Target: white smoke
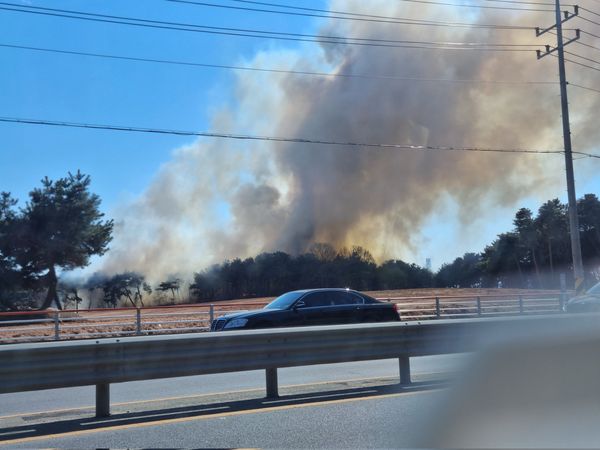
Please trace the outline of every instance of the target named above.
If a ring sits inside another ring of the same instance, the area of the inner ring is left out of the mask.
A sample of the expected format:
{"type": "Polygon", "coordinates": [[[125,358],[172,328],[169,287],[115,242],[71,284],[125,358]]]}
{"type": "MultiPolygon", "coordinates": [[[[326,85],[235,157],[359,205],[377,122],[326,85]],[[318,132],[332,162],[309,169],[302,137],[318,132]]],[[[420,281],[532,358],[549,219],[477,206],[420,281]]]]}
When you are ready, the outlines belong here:
{"type": "MultiPolygon", "coordinates": [[[[214,139],[201,139],[174,152],[172,159],[162,166],[148,189],[135,201],[119,209],[115,239],[102,267],[107,274],[133,269],[155,280],[173,274],[186,275],[227,258],[251,256],[263,251],[281,250],[296,253],[304,251],[314,242],[328,242],[338,246],[356,244],[370,249],[376,257],[414,257],[422,225],[451,198],[460,208],[457,214],[463,227],[497,209],[514,207],[524,197],[538,195],[550,186],[549,198],[557,195],[562,178],[561,156],[400,150],[214,139]]],[[[343,141],[442,146],[559,149],[561,144],[558,86],[453,83],[311,76],[240,71],[236,73],[235,107],[224,107],[212,120],[213,131],[343,141]]],[[[536,61],[534,52],[450,51],[316,44],[294,51],[263,51],[244,64],[260,67],[403,77],[505,80],[555,80],[552,61],[536,61]]],[[[514,43],[542,43],[526,32],[433,27],[332,20],[324,22],[320,34],[379,39],[514,43]]],[[[332,1],[331,10],[345,10],[390,16],[466,21],[464,13],[386,1],[343,1],[332,1]]],[[[599,136],[592,112],[598,107],[598,99],[585,98],[576,119],[585,144],[599,136]]],[[[547,13],[505,16],[504,23],[535,25],[552,19],[547,13]]],[[[484,12],[467,19],[493,24],[494,15],[484,12]]]]}

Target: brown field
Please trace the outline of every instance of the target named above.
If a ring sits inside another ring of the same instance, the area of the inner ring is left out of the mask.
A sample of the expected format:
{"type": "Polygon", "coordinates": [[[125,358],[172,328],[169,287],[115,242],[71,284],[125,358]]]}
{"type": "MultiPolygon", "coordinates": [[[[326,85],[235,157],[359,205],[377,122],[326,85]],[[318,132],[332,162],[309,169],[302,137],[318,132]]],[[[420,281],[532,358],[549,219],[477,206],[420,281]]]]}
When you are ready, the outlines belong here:
{"type": "MultiPolygon", "coordinates": [[[[405,320],[430,318],[435,315],[435,297],[438,297],[443,314],[455,314],[472,315],[476,314],[477,296],[486,312],[491,314],[500,312],[518,313],[518,295],[527,299],[528,309],[533,312],[537,310],[547,310],[550,302],[534,299],[542,296],[557,298],[559,291],[508,289],[495,289],[441,288],[439,289],[413,289],[364,292],[374,297],[394,301],[398,306],[401,316],[405,320]]],[[[216,316],[229,312],[261,308],[274,297],[265,297],[252,299],[241,299],[182,305],[141,308],[142,335],[170,332],[180,332],[203,331],[209,324],[209,307],[213,305],[216,316]]],[[[60,324],[61,339],[77,339],[132,335],[136,334],[136,310],[132,308],[119,308],[115,309],[68,311],[60,313],[60,324]]],[[[43,313],[37,312],[34,319],[43,319],[47,316],[47,323],[22,324],[17,326],[0,326],[0,343],[18,342],[42,340],[53,340],[55,331],[53,319],[54,311],[43,313]]],[[[19,316],[18,320],[22,320],[24,316],[19,316]]]]}

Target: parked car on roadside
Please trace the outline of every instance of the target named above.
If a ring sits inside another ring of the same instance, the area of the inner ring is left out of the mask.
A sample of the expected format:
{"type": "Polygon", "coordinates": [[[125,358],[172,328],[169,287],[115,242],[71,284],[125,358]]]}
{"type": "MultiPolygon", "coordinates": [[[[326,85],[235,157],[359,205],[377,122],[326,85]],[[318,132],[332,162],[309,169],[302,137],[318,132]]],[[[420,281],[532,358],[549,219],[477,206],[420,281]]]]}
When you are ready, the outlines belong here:
{"type": "Polygon", "coordinates": [[[361,323],[370,322],[399,321],[400,317],[395,304],[382,302],[362,293],[347,289],[311,289],[305,290],[291,291],[278,297],[267,305],[263,309],[226,315],[218,318],[211,323],[211,331],[217,331],[264,328],[361,323]]]}
{"type": "Polygon", "coordinates": [[[563,308],[565,312],[600,312],[600,283],[598,283],[583,294],[572,298],[565,304],[563,308]]]}

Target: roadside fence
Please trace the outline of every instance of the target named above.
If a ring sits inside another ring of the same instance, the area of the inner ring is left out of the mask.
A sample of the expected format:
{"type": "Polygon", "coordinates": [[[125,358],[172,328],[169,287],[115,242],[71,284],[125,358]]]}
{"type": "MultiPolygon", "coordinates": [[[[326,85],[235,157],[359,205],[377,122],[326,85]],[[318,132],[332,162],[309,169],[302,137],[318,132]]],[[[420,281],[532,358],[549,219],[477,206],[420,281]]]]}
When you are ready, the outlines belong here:
{"type": "MultiPolygon", "coordinates": [[[[0,313],[0,344],[99,338],[108,337],[187,333],[208,331],[213,320],[224,315],[262,308],[266,303],[221,302],[217,304],[202,304],[152,307],[132,307],[108,309],[74,310],[54,310],[11,312],[0,313]]],[[[455,296],[399,297],[377,297],[380,301],[395,302],[402,321],[525,315],[560,313],[567,294],[554,291],[546,294],[455,296]]]]}

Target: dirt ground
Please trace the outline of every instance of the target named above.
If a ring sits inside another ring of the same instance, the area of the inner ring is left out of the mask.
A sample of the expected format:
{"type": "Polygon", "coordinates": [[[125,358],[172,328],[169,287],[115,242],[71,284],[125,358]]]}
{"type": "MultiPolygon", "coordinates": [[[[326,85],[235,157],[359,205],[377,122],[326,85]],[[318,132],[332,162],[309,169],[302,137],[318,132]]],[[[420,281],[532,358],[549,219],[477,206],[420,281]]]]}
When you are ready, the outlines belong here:
{"type": "MultiPolygon", "coordinates": [[[[213,304],[213,317],[236,311],[258,309],[271,301],[274,297],[252,298],[183,305],[141,308],[140,312],[141,322],[141,330],[137,329],[137,310],[128,308],[70,311],[60,312],[58,324],[60,339],[79,339],[117,336],[158,334],[182,332],[206,331],[210,321],[210,305],[213,304]]],[[[370,296],[395,302],[403,320],[435,318],[436,297],[438,297],[442,315],[454,314],[477,315],[477,298],[479,297],[480,308],[487,313],[519,313],[519,296],[525,299],[528,311],[546,311],[550,304],[552,310],[558,310],[558,291],[507,289],[451,289],[413,289],[364,292],[370,296]]],[[[48,311],[45,315],[38,312],[32,318],[41,322],[12,325],[0,322],[0,344],[46,340],[54,340],[56,330],[55,311],[48,311]]],[[[20,316],[17,320],[22,320],[28,316],[20,316]]]]}

